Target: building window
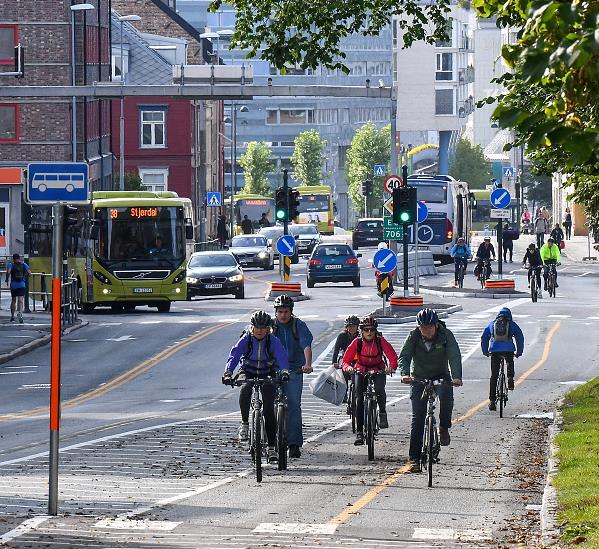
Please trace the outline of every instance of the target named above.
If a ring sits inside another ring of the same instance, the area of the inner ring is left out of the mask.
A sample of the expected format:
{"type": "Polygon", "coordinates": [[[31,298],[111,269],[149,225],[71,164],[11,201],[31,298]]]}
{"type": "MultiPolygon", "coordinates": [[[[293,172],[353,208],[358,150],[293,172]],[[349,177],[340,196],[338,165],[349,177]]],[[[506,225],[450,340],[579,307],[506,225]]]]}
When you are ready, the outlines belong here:
{"type": "Polygon", "coordinates": [[[166,110],[153,110],[145,109],[141,111],[141,148],[166,148],[166,110]]]}
{"type": "Polygon", "coordinates": [[[17,26],[13,25],[0,25],[0,64],[14,64],[14,48],[18,42],[18,37],[17,26]]]}
{"type": "Polygon", "coordinates": [[[435,115],[454,115],[454,89],[439,89],[435,91],[435,115]]]}
{"type": "Polygon", "coordinates": [[[16,142],[18,139],[18,109],[17,105],[0,104],[0,142],[16,142]]]}
{"type": "Polygon", "coordinates": [[[444,81],[453,80],[453,53],[436,53],[436,81],[444,81]]]}
{"type": "Polygon", "coordinates": [[[451,47],[452,45],[452,37],[453,29],[452,20],[448,20],[446,24],[446,33],[448,37],[448,40],[440,40],[436,41],[435,45],[440,48],[443,47],[451,47]]]}
{"type": "Polygon", "coordinates": [[[310,124],[314,123],[314,110],[310,109],[307,110],[303,109],[282,109],[278,110],[267,110],[266,123],[270,125],[276,124],[287,125],[310,124]]]}
{"type": "Polygon", "coordinates": [[[139,173],[144,189],[153,192],[160,192],[168,190],[168,168],[156,168],[148,169],[140,168],[139,173]]]}
{"type": "Polygon", "coordinates": [[[129,57],[129,53],[127,48],[123,48],[123,60],[122,58],[123,69],[121,69],[121,64],[120,47],[112,49],[111,65],[112,75],[112,81],[121,81],[123,71],[125,79],[128,73],[129,57]]]}

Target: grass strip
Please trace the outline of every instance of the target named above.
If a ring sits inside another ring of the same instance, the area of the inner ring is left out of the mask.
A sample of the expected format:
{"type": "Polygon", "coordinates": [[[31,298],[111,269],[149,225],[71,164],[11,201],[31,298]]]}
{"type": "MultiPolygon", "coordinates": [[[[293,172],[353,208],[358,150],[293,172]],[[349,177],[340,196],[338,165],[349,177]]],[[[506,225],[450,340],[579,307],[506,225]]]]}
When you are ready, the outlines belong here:
{"type": "Polygon", "coordinates": [[[559,508],[558,519],[562,521],[564,541],[586,547],[599,547],[599,376],[567,393],[562,411],[564,421],[563,430],[555,439],[558,446],[559,471],[553,482],[557,492],[559,508]]]}

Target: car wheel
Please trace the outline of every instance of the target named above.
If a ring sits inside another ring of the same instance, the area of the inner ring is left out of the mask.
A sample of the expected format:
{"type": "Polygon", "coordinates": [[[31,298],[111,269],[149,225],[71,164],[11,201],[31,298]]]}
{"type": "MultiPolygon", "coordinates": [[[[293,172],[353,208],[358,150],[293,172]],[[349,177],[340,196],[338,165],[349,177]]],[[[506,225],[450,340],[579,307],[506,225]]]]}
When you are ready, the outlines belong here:
{"type": "Polygon", "coordinates": [[[244,291],[244,287],[242,287],[241,290],[240,290],[234,294],[236,299],[244,299],[245,296],[244,291]]]}
{"type": "Polygon", "coordinates": [[[307,287],[310,288],[314,288],[315,284],[314,280],[313,280],[309,278],[307,280],[307,287]]]}
{"type": "Polygon", "coordinates": [[[361,283],[360,278],[358,275],[357,277],[353,279],[353,286],[356,287],[360,287],[361,283]]]}
{"type": "Polygon", "coordinates": [[[157,305],[157,309],[159,313],[165,313],[169,312],[171,307],[171,303],[169,302],[165,302],[167,303],[161,303],[157,305]]]}

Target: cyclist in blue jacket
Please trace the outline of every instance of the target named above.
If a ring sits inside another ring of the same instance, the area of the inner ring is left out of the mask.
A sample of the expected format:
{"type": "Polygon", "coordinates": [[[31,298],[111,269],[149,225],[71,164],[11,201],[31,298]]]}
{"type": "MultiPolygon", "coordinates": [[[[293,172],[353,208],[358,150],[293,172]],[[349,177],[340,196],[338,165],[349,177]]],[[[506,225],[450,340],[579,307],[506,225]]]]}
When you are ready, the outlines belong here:
{"type": "Polygon", "coordinates": [[[523,332],[517,323],[513,321],[510,309],[502,308],[497,315],[496,319],[487,326],[481,335],[481,349],[485,356],[491,356],[491,372],[489,396],[489,410],[496,411],[496,388],[500,365],[500,356],[504,355],[507,368],[508,390],[514,390],[514,352],[516,357],[523,355],[524,343],[523,332]]]}
{"type": "MultiPolygon", "coordinates": [[[[228,359],[223,377],[223,384],[231,384],[233,372],[239,364],[241,368],[241,375],[245,380],[270,376],[280,371],[282,378],[288,377],[288,355],[280,340],[272,332],[273,321],[271,316],[263,311],[257,311],[252,314],[249,328],[232,348],[228,359]]],[[[273,383],[266,383],[262,386],[263,408],[265,425],[269,449],[269,462],[276,462],[277,456],[275,449],[276,437],[276,420],[274,404],[276,391],[273,383]]],[[[242,423],[239,429],[239,441],[248,441],[249,431],[249,415],[253,386],[249,383],[242,383],[239,398],[239,404],[242,417],[242,423]]]]}
{"type": "Polygon", "coordinates": [[[469,247],[465,242],[464,237],[459,237],[457,241],[454,245],[450,251],[450,256],[454,258],[455,266],[455,282],[454,284],[457,288],[458,284],[458,273],[460,265],[464,265],[464,274],[466,271],[468,259],[472,259],[472,253],[469,247]]]}

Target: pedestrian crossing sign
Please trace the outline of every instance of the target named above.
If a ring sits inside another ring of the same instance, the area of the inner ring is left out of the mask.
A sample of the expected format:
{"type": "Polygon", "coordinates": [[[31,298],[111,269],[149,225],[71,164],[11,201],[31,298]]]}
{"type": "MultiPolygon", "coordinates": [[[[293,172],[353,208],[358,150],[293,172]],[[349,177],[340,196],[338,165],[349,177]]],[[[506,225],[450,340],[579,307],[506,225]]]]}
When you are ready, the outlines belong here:
{"type": "Polygon", "coordinates": [[[222,206],[222,197],[221,192],[207,192],[207,205],[213,207],[218,207],[222,206]]]}
{"type": "Polygon", "coordinates": [[[514,168],[511,166],[506,166],[502,168],[502,174],[504,178],[513,178],[514,174],[514,168]]]}
{"type": "Polygon", "coordinates": [[[373,168],[374,174],[375,176],[379,176],[381,177],[386,175],[386,167],[383,163],[383,165],[374,165],[374,170],[373,168]]]}

